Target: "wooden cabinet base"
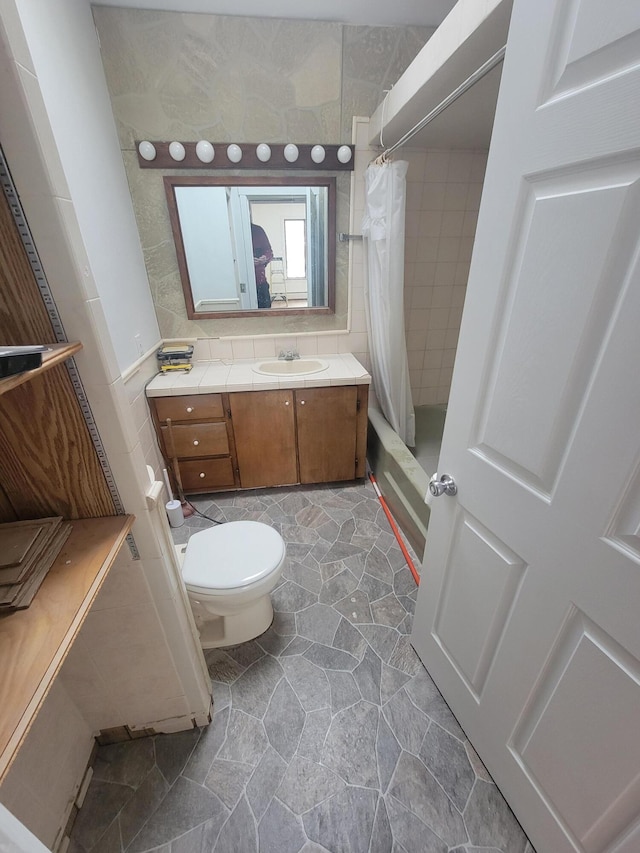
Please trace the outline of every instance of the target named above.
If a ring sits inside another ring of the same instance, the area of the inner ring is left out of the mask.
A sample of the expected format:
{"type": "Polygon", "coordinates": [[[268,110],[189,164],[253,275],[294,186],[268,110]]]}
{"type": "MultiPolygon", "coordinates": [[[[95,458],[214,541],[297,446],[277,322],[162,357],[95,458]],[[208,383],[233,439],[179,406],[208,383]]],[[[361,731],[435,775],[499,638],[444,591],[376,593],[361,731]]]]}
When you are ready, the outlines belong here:
{"type": "Polygon", "coordinates": [[[258,391],[243,391],[214,395],[191,396],[166,398],[151,398],[150,405],[161,449],[171,469],[179,475],[182,491],[189,494],[235,489],[245,489],[288,485],[352,481],[365,477],[367,421],[368,385],[356,385],[258,391]]]}

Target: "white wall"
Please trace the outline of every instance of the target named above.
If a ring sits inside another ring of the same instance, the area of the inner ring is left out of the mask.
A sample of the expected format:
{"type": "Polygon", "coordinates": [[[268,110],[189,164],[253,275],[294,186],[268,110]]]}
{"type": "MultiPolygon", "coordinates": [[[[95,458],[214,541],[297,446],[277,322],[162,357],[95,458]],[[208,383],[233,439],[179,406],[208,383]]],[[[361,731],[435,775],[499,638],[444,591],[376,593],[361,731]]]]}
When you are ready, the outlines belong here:
{"type": "MultiPolygon", "coordinates": [[[[225,187],[190,187],[175,187],[175,195],[194,305],[203,300],[222,299],[232,302],[238,302],[238,291],[236,283],[235,255],[229,225],[229,213],[225,187]]],[[[227,310],[235,310],[232,304],[227,310]]]]}
{"type": "Polygon", "coordinates": [[[286,293],[303,299],[307,298],[307,278],[293,279],[286,278],[285,225],[285,220],[306,220],[306,207],[304,203],[275,204],[252,204],[252,221],[264,228],[271,245],[274,258],[282,258],[281,262],[272,263],[267,267],[266,274],[271,286],[271,294],[286,293]],[[275,269],[282,270],[281,274],[274,274],[275,269]]]}
{"type": "Polygon", "coordinates": [[[27,41],[34,74],[37,78],[60,157],[60,168],[76,213],[86,252],[86,267],[81,272],[86,279],[92,279],[99,294],[120,370],[127,368],[159,340],[159,331],[152,301],[101,60],[96,32],[88,0],[22,0],[15,4],[27,41]]]}
{"type": "Polygon", "coordinates": [[[0,791],[2,802],[12,814],[25,824],[51,850],[60,832],[64,829],[86,769],[94,743],[92,732],[62,683],[58,680],[54,683],[3,782],[0,791]]]}

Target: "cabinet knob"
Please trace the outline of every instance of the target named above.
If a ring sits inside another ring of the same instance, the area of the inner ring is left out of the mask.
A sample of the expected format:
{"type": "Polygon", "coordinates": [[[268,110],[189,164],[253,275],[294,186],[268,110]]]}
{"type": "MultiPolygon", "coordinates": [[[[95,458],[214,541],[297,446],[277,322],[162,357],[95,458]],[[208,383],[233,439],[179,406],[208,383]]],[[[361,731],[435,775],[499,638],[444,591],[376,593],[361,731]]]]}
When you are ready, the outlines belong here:
{"type": "Polygon", "coordinates": [[[193,407],[190,406],[186,408],[186,412],[188,413],[192,413],[193,411],[193,407]]]}
{"type": "Polygon", "coordinates": [[[194,440],[193,443],[194,446],[198,446],[199,445],[199,441],[198,440],[194,440]]]}
{"type": "Polygon", "coordinates": [[[305,405],[305,401],[303,400],[299,401],[301,402],[301,405],[305,405]]]}
{"type": "Polygon", "coordinates": [[[288,400],[286,402],[285,400],[285,405],[288,406],[290,405],[288,404],[290,404],[288,400]]]}
{"type": "Polygon", "coordinates": [[[200,478],[205,478],[205,476],[206,476],[204,472],[201,472],[199,475],[200,478]]]}

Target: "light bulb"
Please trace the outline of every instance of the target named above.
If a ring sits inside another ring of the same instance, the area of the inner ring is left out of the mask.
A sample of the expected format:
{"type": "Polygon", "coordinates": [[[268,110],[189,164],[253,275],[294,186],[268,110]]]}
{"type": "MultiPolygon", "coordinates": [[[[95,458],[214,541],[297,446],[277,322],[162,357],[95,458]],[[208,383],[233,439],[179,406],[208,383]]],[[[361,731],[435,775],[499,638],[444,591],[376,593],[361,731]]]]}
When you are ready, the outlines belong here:
{"type": "Polygon", "coordinates": [[[199,160],[204,163],[209,163],[213,161],[215,154],[214,146],[208,141],[202,140],[196,144],[196,154],[199,160]]]}
{"type": "Polygon", "coordinates": [[[268,162],[271,156],[271,149],[269,145],[265,143],[261,143],[257,145],[256,152],[257,158],[262,162],[268,162]]]}
{"type": "Polygon", "coordinates": [[[293,163],[297,161],[299,154],[298,147],[294,144],[290,143],[285,146],[284,151],[284,157],[288,162],[293,163]]]}
{"type": "Polygon", "coordinates": [[[319,164],[323,162],[325,158],[325,150],[323,146],[319,145],[315,145],[311,150],[311,158],[315,164],[319,164]]]}
{"type": "Polygon", "coordinates": [[[174,141],[169,144],[169,153],[172,158],[177,161],[181,161],[184,160],[186,152],[184,147],[181,142],[174,141]]]}
{"type": "Polygon", "coordinates": [[[351,161],[352,153],[351,148],[347,145],[343,145],[339,147],[337,153],[337,157],[340,163],[346,164],[351,161]]]}
{"type": "Polygon", "coordinates": [[[230,161],[234,163],[239,163],[243,157],[242,150],[239,145],[235,144],[230,144],[227,148],[227,156],[230,161]]]}
{"type": "Polygon", "coordinates": [[[151,142],[147,141],[141,141],[138,146],[138,150],[142,158],[148,161],[153,161],[156,157],[156,148],[151,142]]]}

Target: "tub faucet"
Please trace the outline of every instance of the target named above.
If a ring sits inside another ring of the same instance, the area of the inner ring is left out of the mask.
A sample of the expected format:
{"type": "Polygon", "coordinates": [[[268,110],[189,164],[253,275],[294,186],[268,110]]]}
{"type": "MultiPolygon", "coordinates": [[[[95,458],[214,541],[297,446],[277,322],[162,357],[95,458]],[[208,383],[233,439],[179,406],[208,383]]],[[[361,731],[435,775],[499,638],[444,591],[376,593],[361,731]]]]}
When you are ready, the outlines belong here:
{"type": "Polygon", "coordinates": [[[300,357],[299,353],[295,350],[286,350],[288,351],[281,350],[278,358],[287,361],[292,361],[295,359],[299,359],[300,357]]]}

